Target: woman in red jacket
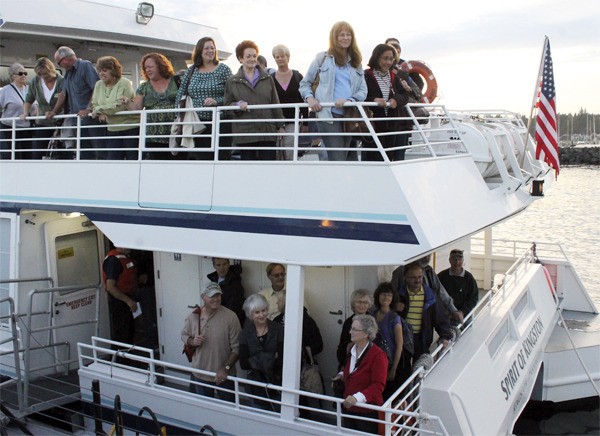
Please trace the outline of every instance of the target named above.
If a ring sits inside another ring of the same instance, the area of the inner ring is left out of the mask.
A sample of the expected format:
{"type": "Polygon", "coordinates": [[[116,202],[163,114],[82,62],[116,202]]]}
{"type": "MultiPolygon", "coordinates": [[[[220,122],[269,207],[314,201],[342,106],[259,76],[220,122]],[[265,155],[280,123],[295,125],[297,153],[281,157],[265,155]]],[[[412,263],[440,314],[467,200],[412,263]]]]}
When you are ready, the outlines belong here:
{"type": "MultiPolygon", "coordinates": [[[[388,361],[385,352],[372,342],[376,336],[378,329],[376,320],[371,315],[356,315],[353,320],[350,330],[351,340],[353,344],[343,372],[344,390],[344,405],[347,414],[352,415],[377,419],[377,412],[359,407],[362,402],[374,405],[383,405],[382,393],[386,384],[388,361]]],[[[343,426],[370,433],[377,433],[378,423],[355,418],[345,418],[343,426]]]]}

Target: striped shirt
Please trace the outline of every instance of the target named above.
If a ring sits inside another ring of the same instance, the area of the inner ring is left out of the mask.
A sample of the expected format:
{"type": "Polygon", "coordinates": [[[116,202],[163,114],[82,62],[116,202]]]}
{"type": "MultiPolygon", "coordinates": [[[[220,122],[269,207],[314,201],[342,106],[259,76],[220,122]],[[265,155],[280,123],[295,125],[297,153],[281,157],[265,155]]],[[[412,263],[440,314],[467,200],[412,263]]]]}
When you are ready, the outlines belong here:
{"type": "MultiPolygon", "coordinates": [[[[378,85],[380,89],[384,100],[388,101],[390,97],[391,83],[391,76],[389,70],[385,73],[381,73],[381,72],[377,70],[373,70],[374,72],[374,76],[378,85]]],[[[387,106],[384,110],[386,117],[388,111],[387,106]]]]}
{"type": "Polygon", "coordinates": [[[406,319],[407,322],[412,326],[414,335],[421,332],[422,317],[425,297],[424,289],[422,285],[416,294],[414,294],[409,291],[408,293],[409,303],[409,307],[406,319]]]}

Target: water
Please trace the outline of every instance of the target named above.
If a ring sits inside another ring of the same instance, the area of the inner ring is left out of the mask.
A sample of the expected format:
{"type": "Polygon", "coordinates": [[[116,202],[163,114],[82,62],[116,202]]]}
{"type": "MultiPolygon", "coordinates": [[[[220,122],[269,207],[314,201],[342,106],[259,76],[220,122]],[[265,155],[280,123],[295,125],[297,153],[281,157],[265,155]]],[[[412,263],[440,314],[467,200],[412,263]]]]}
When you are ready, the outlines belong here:
{"type": "MultiPolygon", "coordinates": [[[[600,307],[600,218],[600,167],[567,167],[562,169],[558,179],[547,192],[544,199],[536,202],[520,215],[494,228],[494,237],[505,239],[514,239],[535,242],[551,242],[561,244],[567,256],[574,266],[597,307],[600,307]]],[[[599,400],[596,396],[595,400],[577,401],[558,404],[547,402],[529,402],[523,414],[515,426],[514,433],[520,435],[547,435],[600,434],[599,400]]]]}
{"type": "Polygon", "coordinates": [[[574,266],[596,305],[600,307],[600,241],[600,167],[567,167],[562,169],[557,181],[547,190],[544,198],[536,202],[520,215],[494,228],[494,237],[504,239],[514,239],[535,242],[549,242],[561,244],[567,256],[574,266]]]}

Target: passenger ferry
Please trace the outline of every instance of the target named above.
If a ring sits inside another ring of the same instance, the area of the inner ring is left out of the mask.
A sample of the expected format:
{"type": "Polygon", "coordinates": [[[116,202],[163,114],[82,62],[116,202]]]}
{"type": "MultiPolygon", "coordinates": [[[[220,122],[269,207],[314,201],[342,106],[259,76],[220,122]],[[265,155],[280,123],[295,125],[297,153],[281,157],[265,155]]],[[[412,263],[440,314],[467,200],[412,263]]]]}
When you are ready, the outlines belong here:
{"type": "MultiPolygon", "coordinates": [[[[431,349],[430,360],[415,366],[412,377],[381,407],[365,406],[378,411],[381,434],[508,434],[529,399],[562,401],[598,395],[600,333],[592,328],[599,323],[597,310],[560,245],[493,240],[491,228],[540,200],[553,179],[545,163],[536,160],[533,143],[519,115],[504,111],[452,111],[437,103],[422,105],[432,113],[427,124],[420,124],[410,108],[411,132],[393,132],[411,136],[404,160],[390,162],[366,116],[367,103],[357,104],[377,149],[355,148],[359,160],[344,162],[321,160],[323,149],[299,126],[312,123],[297,116],[304,104],[291,105],[296,111],[292,160],[240,161],[221,130],[232,107],[213,108],[212,149],[176,149],[180,154],[210,153],[211,160],[145,160],[145,129],[141,128],[137,160],[81,160],[79,140],[74,160],[16,159],[14,137],[0,162],[0,352],[2,427],[33,425],[33,417],[51,415],[65,423],[62,428],[82,434],[103,432],[161,434],[356,434],[342,425],[342,400],[333,396],[327,380],[337,372],[335,353],[343,320],[351,314],[349,297],[356,288],[374,289],[395,268],[432,253],[436,270],[445,268],[447,255],[452,248],[465,249],[465,265],[476,277],[483,297],[448,347],[431,349]],[[229,258],[243,267],[243,283],[248,295],[268,286],[264,268],[270,261],[286,264],[286,320],[283,383],[269,388],[282,392],[277,413],[254,408],[249,386],[257,383],[235,376],[234,403],[188,393],[191,369],[181,350],[180,332],[186,315],[197,305],[212,268],[211,257],[229,258]],[[108,241],[137,250],[149,260],[154,283],[142,304],[146,320],[144,342],[116,345],[109,339],[106,297],[101,281],[101,267],[108,241]],[[299,390],[301,329],[304,304],[321,329],[325,346],[317,360],[327,388],[323,396],[299,390]],[[360,160],[367,151],[382,156],[379,162],[360,160]],[[232,152],[232,159],[222,159],[221,149],[232,152]],[[300,417],[301,408],[310,411],[310,418],[300,417]],[[299,395],[312,399],[300,406],[299,395]]],[[[134,11],[91,3],[57,0],[61,5],[78,8],[76,13],[106,16],[123,25],[123,34],[104,28],[79,30],[59,17],[37,21],[11,3],[2,4],[2,67],[17,60],[29,68],[35,60],[22,57],[25,42],[50,57],[58,45],[70,45],[81,58],[86,43],[98,53],[128,60],[132,79],[138,78],[135,64],[146,50],[164,51],[170,58],[187,59],[199,35],[215,36],[218,47],[226,47],[217,30],[155,15],[147,25],[136,23],[134,11]]],[[[151,111],[139,111],[142,127],[151,111]]]]}

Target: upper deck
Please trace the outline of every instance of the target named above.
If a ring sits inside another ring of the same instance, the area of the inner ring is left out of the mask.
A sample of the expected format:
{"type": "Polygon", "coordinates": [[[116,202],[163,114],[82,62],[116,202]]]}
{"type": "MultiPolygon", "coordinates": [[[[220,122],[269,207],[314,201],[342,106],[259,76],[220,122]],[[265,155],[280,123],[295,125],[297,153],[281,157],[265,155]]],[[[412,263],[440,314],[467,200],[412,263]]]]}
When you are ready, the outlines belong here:
{"type": "MultiPolygon", "coordinates": [[[[136,160],[85,160],[85,142],[78,133],[74,159],[17,159],[22,142],[14,138],[3,143],[3,158],[0,162],[0,205],[3,211],[38,209],[84,213],[116,244],[133,248],[233,258],[278,261],[303,265],[372,265],[401,264],[503,220],[521,211],[533,201],[530,191],[532,179],[547,175],[543,165],[533,159],[532,147],[523,141],[523,125],[514,114],[449,114],[443,106],[427,105],[435,114],[425,126],[412,117],[413,131],[389,132],[411,136],[405,160],[390,162],[367,118],[374,149],[356,148],[359,160],[340,162],[321,160],[324,148],[309,146],[318,143],[317,134],[300,129],[302,124],[314,127],[314,120],[287,120],[295,126],[291,160],[261,161],[238,160],[225,125],[237,122],[222,115],[237,108],[225,107],[206,109],[214,112],[210,149],[178,149],[179,157],[203,154],[211,160],[147,160],[145,129],[140,128],[136,160]],[[367,153],[377,153],[381,161],[362,161],[367,153]]],[[[140,111],[142,127],[147,125],[147,116],[153,111],[140,111]]],[[[305,104],[288,105],[296,108],[296,114],[305,104]]],[[[16,120],[2,120],[6,125],[16,120]]],[[[48,138],[54,129],[47,129],[48,138]]]]}

